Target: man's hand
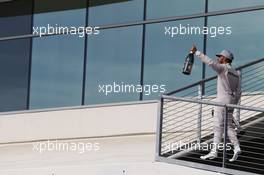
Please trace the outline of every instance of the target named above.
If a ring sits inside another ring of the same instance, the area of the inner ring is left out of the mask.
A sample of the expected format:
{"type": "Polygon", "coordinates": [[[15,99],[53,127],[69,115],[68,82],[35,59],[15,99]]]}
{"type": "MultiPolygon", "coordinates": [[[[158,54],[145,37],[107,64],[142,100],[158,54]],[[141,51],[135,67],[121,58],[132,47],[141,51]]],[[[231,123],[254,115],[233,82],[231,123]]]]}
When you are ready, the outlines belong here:
{"type": "Polygon", "coordinates": [[[190,50],[192,53],[195,53],[197,50],[196,46],[194,44],[190,50]]]}

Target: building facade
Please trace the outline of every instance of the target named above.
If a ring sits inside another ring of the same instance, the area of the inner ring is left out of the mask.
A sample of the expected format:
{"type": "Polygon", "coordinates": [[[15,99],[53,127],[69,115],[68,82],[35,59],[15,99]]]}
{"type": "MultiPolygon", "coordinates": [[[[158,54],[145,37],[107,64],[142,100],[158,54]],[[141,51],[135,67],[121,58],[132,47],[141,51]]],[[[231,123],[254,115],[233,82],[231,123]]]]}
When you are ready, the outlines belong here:
{"type": "Polygon", "coordinates": [[[262,49],[264,45],[263,1],[255,0],[195,0],[122,0],[100,1],[92,0],[64,1],[60,0],[52,1],[16,0],[18,1],[0,1],[0,83],[0,111],[10,111],[49,108],[132,101],[158,99],[161,91],[147,91],[121,92],[113,92],[106,94],[100,91],[100,87],[117,84],[120,86],[125,85],[138,85],[149,88],[156,84],[155,89],[162,86],[168,92],[192,83],[214,74],[200,62],[196,61],[192,75],[186,76],[181,73],[184,60],[192,43],[196,44],[199,50],[205,52],[212,57],[223,49],[229,49],[234,53],[235,57],[233,65],[237,66],[263,56],[262,49]],[[98,27],[101,32],[97,35],[88,35],[52,34],[44,36],[35,35],[33,29],[49,26],[55,26],[69,27],[98,27]]]}

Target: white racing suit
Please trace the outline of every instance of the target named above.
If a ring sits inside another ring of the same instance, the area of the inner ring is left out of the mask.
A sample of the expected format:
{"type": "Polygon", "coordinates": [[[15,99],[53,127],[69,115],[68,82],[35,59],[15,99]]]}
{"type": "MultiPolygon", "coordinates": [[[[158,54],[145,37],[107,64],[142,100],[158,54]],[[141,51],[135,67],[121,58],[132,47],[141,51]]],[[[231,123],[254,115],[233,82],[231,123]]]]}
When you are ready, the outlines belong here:
{"type": "MultiPolygon", "coordinates": [[[[237,71],[233,68],[232,68],[230,64],[221,64],[212,60],[209,57],[198,51],[196,51],[196,56],[198,56],[202,62],[203,62],[213,69],[215,71],[216,71],[218,76],[217,81],[217,97],[216,101],[219,102],[226,104],[236,104],[239,102],[241,94],[241,86],[240,88],[241,81],[240,72],[237,71]]],[[[218,145],[221,142],[224,130],[224,126],[225,108],[223,107],[215,107],[214,111],[214,145],[218,145]]],[[[239,148],[239,142],[237,138],[237,134],[235,130],[235,126],[233,122],[233,115],[234,109],[229,109],[228,112],[227,122],[228,124],[227,133],[230,140],[234,147],[238,146],[239,148]]],[[[237,120],[239,119],[234,119],[237,120]]]]}

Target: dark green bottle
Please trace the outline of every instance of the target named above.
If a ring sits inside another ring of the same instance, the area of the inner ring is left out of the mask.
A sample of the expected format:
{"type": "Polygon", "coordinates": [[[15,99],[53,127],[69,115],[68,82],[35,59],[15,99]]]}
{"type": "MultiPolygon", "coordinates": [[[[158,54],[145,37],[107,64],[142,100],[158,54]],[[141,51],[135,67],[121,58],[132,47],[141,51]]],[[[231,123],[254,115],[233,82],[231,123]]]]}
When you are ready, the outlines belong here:
{"type": "Polygon", "coordinates": [[[191,50],[190,52],[185,59],[185,61],[182,73],[186,75],[190,75],[191,73],[194,62],[194,54],[191,50]]]}

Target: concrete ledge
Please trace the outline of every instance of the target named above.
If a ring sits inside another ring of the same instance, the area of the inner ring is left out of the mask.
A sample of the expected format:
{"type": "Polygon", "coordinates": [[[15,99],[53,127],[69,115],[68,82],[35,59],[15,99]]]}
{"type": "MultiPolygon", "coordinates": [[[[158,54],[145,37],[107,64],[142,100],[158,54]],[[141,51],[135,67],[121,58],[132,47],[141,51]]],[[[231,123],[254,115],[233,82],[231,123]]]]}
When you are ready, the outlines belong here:
{"type": "Polygon", "coordinates": [[[104,106],[89,106],[83,107],[65,108],[52,110],[30,111],[1,114],[0,121],[0,143],[22,142],[38,140],[78,138],[93,137],[101,137],[117,135],[137,134],[148,133],[154,133],[156,128],[157,105],[157,101],[152,101],[148,102],[145,102],[108,105],[104,106]]]}

